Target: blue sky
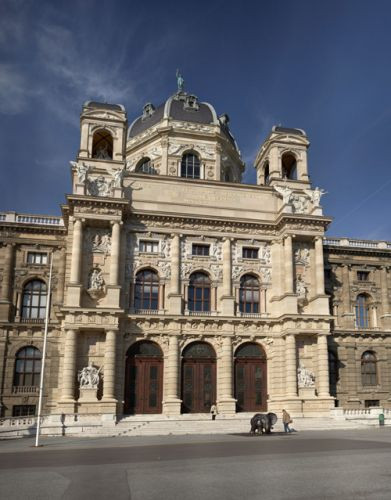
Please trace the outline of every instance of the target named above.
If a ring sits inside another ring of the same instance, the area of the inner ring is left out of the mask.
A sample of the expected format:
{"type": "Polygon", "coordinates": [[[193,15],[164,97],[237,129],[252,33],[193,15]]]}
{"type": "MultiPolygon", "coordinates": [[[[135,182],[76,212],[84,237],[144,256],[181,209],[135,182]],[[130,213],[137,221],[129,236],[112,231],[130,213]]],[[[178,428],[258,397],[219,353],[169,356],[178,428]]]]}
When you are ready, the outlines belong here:
{"type": "Polygon", "coordinates": [[[1,157],[0,210],[57,214],[70,188],[69,160],[73,160],[79,146],[79,115],[83,101],[91,99],[125,104],[130,123],[148,100],[158,105],[176,90],[175,69],[180,68],[189,91],[214,105],[218,113],[228,112],[231,126],[247,166],[244,181],[255,183],[253,164],[257,150],[274,124],[303,128],[310,138],[309,169],[313,183],[329,192],[322,200],[326,214],[335,218],[328,235],[391,240],[391,162],[389,149],[391,129],[390,1],[330,0],[265,1],[153,2],[88,0],[68,1],[0,0],[0,145],[1,157]]]}

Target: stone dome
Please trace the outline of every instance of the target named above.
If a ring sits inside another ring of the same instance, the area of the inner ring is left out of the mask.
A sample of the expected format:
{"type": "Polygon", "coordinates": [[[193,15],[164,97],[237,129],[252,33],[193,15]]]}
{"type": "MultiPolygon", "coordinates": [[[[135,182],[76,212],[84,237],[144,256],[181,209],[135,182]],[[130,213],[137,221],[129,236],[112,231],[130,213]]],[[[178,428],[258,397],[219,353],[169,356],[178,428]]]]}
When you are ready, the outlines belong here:
{"type": "Polygon", "coordinates": [[[206,102],[200,102],[196,96],[185,92],[178,92],[170,97],[163,103],[156,107],[152,103],[147,103],[143,109],[143,114],[135,119],[129,126],[127,136],[128,140],[133,138],[149,129],[161,121],[165,119],[188,122],[199,124],[220,126],[221,130],[234,147],[238,150],[237,144],[228,127],[229,117],[225,114],[219,118],[213,106],[206,102]]]}

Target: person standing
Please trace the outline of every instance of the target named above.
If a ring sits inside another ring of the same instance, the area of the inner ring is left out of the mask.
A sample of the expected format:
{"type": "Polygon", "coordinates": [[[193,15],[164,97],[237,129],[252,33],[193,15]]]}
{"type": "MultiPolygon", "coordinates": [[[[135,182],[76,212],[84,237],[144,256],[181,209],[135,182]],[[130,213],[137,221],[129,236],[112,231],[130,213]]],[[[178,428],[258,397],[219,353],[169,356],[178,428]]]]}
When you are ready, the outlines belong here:
{"type": "Polygon", "coordinates": [[[288,412],[284,409],[282,411],[282,418],[284,427],[284,431],[285,433],[289,433],[293,431],[289,426],[290,423],[292,423],[292,420],[288,412]]]}
{"type": "Polygon", "coordinates": [[[212,420],[215,420],[216,418],[217,413],[218,413],[216,404],[212,404],[210,410],[210,412],[212,416],[212,420]]]}

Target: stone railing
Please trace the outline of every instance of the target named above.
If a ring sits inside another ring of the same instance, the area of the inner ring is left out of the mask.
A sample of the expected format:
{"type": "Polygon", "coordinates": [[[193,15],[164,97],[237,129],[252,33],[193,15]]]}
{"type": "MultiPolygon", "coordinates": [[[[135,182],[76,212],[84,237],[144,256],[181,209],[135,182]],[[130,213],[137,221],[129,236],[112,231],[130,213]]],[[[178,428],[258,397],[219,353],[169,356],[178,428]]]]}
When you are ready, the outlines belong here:
{"type": "Polygon", "coordinates": [[[382,241],[366,240],[355,239],[345,238],[329,238],[325,237],[323,240],[323,244],[326,246],[333,246],[362,248],[379,249],[391,249],[391,242],[382,241]]]}
{"type": "Polygon", "coordinates": [[[39,387],[37,386],[13,386],[12,389],[12,393],[15,394],[35,394],[39,392],[39,387]]]}
{"type": "Polygon", "coordinates": [[[50,216],[46,216],[27,214],[19,214],[15,212],[0,212],[0,221],[21,224],[30,224],[52,226],[64,227],[64,222],[62,217],[50,216]]]}
{"type": "Polygon", "coordinates": [[[161,313],[162,311],[157,310],[153,309],[135,309],[134,312],[135,314],[146,315],[156,315],[161,313]]]}
{"type": "Polygon", "coordinates": [[[37,417],[33,416],[25,416],[23,417],[1,417],[0,420],[0,428],[11,427],[23,427],[25,428],[35,426],[37,422],[37,417]]]}

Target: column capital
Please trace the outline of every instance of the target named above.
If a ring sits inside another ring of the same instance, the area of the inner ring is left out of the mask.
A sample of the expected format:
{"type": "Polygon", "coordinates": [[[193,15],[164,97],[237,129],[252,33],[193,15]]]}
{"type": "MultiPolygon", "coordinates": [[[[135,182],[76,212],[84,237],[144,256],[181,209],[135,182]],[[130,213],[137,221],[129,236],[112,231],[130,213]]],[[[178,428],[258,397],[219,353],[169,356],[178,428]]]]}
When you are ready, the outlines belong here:
{"type": "Polygon", "coordinates": [[[119,226],[123,226],[123,221],[121,220],[110,220],[110,225],[115,226],[113,225],[118,224],[119,226]]]}

